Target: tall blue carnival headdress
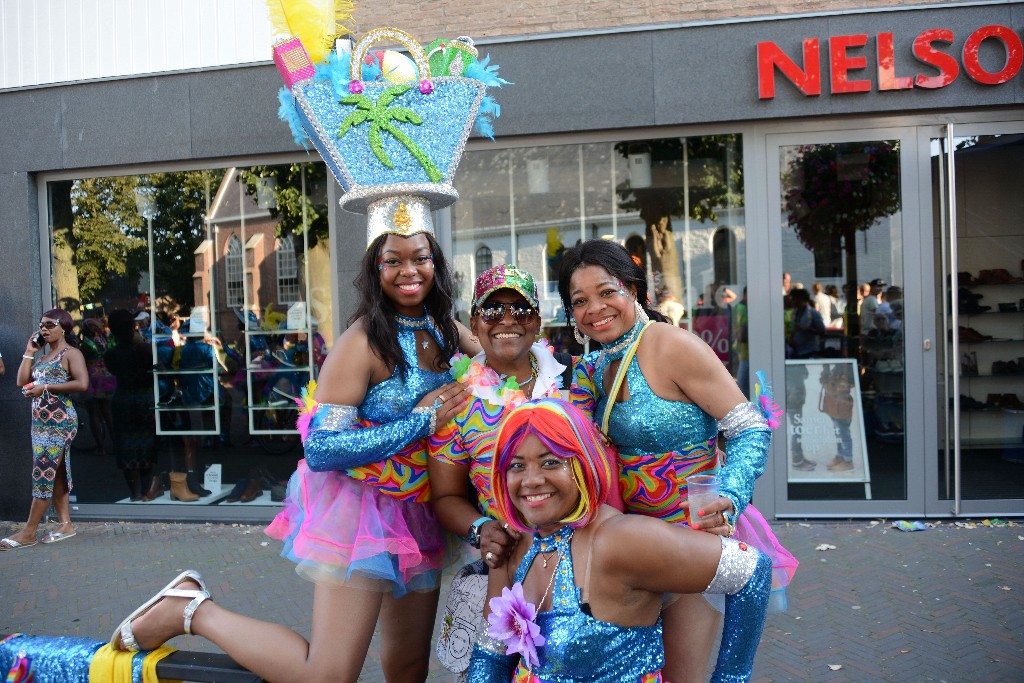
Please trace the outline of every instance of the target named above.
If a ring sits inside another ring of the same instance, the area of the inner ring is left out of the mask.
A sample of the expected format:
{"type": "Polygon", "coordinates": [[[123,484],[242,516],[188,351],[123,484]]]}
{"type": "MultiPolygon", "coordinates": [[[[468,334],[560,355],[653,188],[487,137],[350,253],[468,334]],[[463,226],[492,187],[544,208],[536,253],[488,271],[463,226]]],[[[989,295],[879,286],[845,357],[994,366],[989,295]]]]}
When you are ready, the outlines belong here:
{"type": "Polygon", "coordinates": [[[450,205],[459,198],[452,181],[470,131],[494,138],[490,122],[501,113],[498,104],[486,94],[486,89],[508,83],[497,76],[497,66],[489,65],[489,56],[481,60],[471,38],[437,39],[424,48],[410,35],[395,28],[379,28],[366,33],[350,50],[343,39],[315,65],[302,39],[292,36],[274,45],[274,60],[286,84],[279,94],[279,116],[288,123],[297,142],[311,141],[345,192],[338,203],[347,211],[367,214],[367,245],[381,234],[409,235],[425,232],[433,234],[431,211],[450,205]],[[382,41],[406,46],[412,59],[394,50],[370,51],[371,46],[382,41]]]}

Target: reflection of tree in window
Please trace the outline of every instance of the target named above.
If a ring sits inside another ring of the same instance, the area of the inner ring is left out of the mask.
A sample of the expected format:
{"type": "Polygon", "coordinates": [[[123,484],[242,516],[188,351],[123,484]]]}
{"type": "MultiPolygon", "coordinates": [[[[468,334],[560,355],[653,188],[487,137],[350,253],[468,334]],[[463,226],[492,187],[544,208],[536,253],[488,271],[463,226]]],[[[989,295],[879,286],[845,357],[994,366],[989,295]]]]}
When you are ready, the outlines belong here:
{"type": "Polygon", "coordinates": [[[299,279],[298,264],[293,239],[289,237],[277,239],[276,261],[278,293],[278,303],[287,304],[294,303],[301,300],[299,279]]]}
{"type": "Polygon", "coordinates": [[[475,264],[476,272],[478,276],[485,271],[492,267],[492,250],[486,246],[481,246],[476,250],[475,257],[475,264]]]}
{"type": "Polygon", "coordinates": [[[234,307],[243,306],[243,255],[241,241],[237,235],[231,235],[228,241],[225,258],[225,275],[227,304],[234,307]]]}
{"type": "MultiPolygon", "coordinates": [[[[620,209],[638,212],[646,227],[645,242],[651,270],[661,274],[661,283],[679,299],[683,300],[680,260],[673,231],[672,218],[689,215],[693,220],[718,222],[717,209],[743,207],[742,139],[734,134],[668,139],[645,140],[644,153],[650,152],[650,185],[634,187],[627,180],[617,187],[620,209]]],[[[639,149],[636,142],[616,144],[616,151],[628,159],[631,148],[639,149]]]]}
{"type": "Polygon", "coordinates": [[[731,230],[725,227],[721,227],[715,231],[712,240],[712,244],[714,271],[714,278],[716,282],[729,283],[736,283],[735,265],[736,261],[735,252],[735,239],[731,230]]]}

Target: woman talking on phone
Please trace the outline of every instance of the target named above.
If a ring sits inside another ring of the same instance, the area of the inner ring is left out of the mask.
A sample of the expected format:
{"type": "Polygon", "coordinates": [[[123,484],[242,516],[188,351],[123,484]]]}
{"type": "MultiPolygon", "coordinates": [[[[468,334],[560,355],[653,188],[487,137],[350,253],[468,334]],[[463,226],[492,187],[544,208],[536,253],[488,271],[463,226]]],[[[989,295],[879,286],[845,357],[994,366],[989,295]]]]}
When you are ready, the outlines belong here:
{"type": "Polygon", "coordinates": [[[52,499],[59,526],[42,539],[43,544],[62,541],[77,534],[70,520],[69,492],[73,487],[70,462],[70,445],[77,432],[78,420],[70,395],[88,389],[88,375],[84,357],[72,332],[74,323],[70,315],[62,309],[53,309],[43,314],[39,324],[39,331],[29,339],[17,372],[17,382],[25,396],[32,399],[32,416],[31,433],[33,456],[32,480],[32,502],[27,523],[21,531],[0,541],[0,552],[30,547],[37,543],[38,526],[52,499]],[[45,346],[46,350],[36,362],[36,356],[45,346]]]}

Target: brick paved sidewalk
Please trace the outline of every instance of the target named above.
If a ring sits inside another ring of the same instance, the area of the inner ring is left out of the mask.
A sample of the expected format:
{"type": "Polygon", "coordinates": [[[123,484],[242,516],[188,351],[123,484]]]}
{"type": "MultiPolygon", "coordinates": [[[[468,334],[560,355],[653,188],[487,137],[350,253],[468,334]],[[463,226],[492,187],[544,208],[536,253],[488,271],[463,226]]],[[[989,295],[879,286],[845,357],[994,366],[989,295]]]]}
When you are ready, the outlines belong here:
{"type": "MultiPolygon", "coordinates": [[[[779,523],[773,529],[802,564],[789,591],[789,611],[769,616],[755,667],[755,681],[1022,681],[1024,673],[1024,526],[962,528],[946,522],[924,532],[902,533],[883,523],[857,521],[838,523],[779,523]],[[836,549],[815,550],[824,543],[836,549]]],[[[107,638],[123,616],[184,568],[197,568],[205,577],[217,602],[250,616],[272,619],[308,636],[313,589],[278,555],[280,544],[264,536],[260,527],[246,525],[81,522],[78,536],[63,543],[0,553],[0,632],[107,638]]],[[[360,681],[382,681],[375,639],[360,681]]],[[[170,644],[181,649],[217,651],[199,637],[181,637],[170,644]]],[[[434,660],[430,680],[449,680],[449,674],[434,660]]],[[[17,524],[0,523],[2,535],[14,532],[17,524]]]]}

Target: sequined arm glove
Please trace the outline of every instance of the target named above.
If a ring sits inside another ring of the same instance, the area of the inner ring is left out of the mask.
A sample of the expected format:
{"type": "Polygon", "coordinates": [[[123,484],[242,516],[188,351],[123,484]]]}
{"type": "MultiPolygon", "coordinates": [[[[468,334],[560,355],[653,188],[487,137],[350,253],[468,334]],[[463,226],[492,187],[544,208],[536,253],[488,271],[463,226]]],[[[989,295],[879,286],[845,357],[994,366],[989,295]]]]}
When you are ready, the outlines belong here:
{"type": "Polygon", "coordinates": [[[467,673],[466,683],[506,683],[511,680],[519,659],[518,655],[509,656],[505,654],[506,650],[504,643],[482,633],[473,649],[467,673]]]}
{"type": "Polygon", "coordinates": [[[742,513],[752,497],[755,481],[765,470],[771,439],[771,431],[764,415],[753,403],[744,403],[737,406],[718,422],[718,426],[725,436],[726,464],[719,470],[720,488],[721,494],[729,498],[733,504],[736,518],[742,513]]]}
{"type": "Polygon", "coordinates": [[[304,456],[310,469],[318,472],[336,470],[345,470],[379,461],[399,451],[410,443],[428,435],[434,422],[434,410],[416,408],[410,415],[395,421],[371,427],[354,428],[358,418],[357,407],[330,404],[322,404],[311,420],[309,434],[304,443],[304,456]]]}
{"type": "Polygon", "coordinates": [[[725,594],[725,612],[722,639],[714,674],[711,679],[713,683],[730,683],[750,680],[756,652],[761,636],[766,614],[772,579],[772,566],[769,557],[746,544],[722,537],[722,554],[716,575],[705,593],[725,594]]]}

